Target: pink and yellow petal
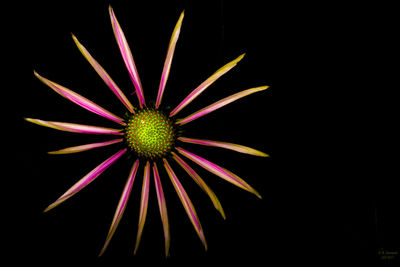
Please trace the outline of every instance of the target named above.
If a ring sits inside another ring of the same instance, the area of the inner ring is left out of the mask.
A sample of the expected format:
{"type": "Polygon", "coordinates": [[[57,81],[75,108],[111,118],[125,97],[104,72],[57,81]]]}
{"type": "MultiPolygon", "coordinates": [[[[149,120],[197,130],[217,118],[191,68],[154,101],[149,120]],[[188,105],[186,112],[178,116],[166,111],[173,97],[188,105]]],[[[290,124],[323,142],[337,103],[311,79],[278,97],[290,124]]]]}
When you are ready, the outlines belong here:
{"type": "Polygon", "coordinates": [[[103,254],[108,246],[111,239],[114,234],[117,227],[121,219],[126,207],[132,188],[134,182],[138,167],[139,163],[139,160],[136,160],[132,167],[120,199],[110,228],[104,245],[99,255],[100,256],[103,254]]]}
{"type": "Polygon", "coordinates": [[[255,149],[246,146],[225,142],[208,140],[189,138],[184,137],[180,137],[177,139],[183,142],[202,145],[223,148],[246,154],[263,157],[269,157],[269,155],[265,153],[255,149]]]}
{"type": "Polygon", "coordinates": [[[56,92],[62,96],[66,98],[72,102],[92,112],[103,117],[118,123],[122,125],[126,125],[121,118],[108,111],[96,104],[84,97],[60,85],[45,78],[40,75],[34,70],[34,75],[44,83],[56,92]]]}
{"type": "Polygon", "coordinates": [[[94,134],[117,135],[122,135],[124,134],[120,131],[122,130],[115,129],[96,126],[84,125],[80,124],[68,123],[64,122],[46,121],[38,119],[29,118],[25,118],[25,120],[38,125],[47,127],[52,128],[58,130],[77,133],[90,134],[94,134]]]}
{"type": "Polygon", "coordinates": [[[55,151],[51,151],[47,153],[51,154],[65,154],[76,153],[85,151],[90,150],[92,149],[106,146],[121,142],[124,140],[121,138],[117,139],[103,142],[94,143],[83,145],[71,147],[66,148],[55,151]]]}
{"type": "Polygon", "coordinates": [[[78,41],[76,37],[72,34],[72,37],[79,50],[95,70],[98,74],[112,91],[131,113],[135,113],[132,105],[126,97],[121,90],[102,67],[91,55],[83,45],[78,41]]]}
{"type": "Polygon", "coordinates": [[[161,102],[165,87],[169,74],[173,56],[175,50],[176,44],[178,40],[183,19],[184,16],[184,12],[182,12],[174,29],[171,37],[165,62],[164,65],[162,74],[159,87],[156,103],[156,108],[158,108],[161,102]]]}
{"type": "Polygon", "coordinates": [[[165,254],[167,258],[169,254],[170,241],[170,237],[169,224],[167,210],[166,203],[160,178],[156,163],[154,161],[153,169],[153,173],[156,190],[159,209],[162,222],[164,235],[165,245],[165,254]]]}
{"type": "Polygon", "coordinates": [[[265,90],[270,87],[268,86],[262,86],[260,87],[252,88],[232,95],[216,102],[190,115],[182,119],[177,120],[177,123],[181,125],[185,124],[191,121],[203,116],[224,106],[241,98],[251,94],[265,90]]]}
{"type": "Polygon", "coordinates": [[[183,187],[175,174],[165,158],[163,159],[164,163],[164,166],[177,193],[191,222],[195,229],[206,250],[207,250],[207,244],[205,238],[204,233],[197,215],[193,205],[191,201],[183,187]]]}
{"type": "Polygon", "coordinates": [[[122,56],[127,69],[129,73],[131,79],[136,89],[137,97],[138,95],[139,104],[142,109],[145,104],[145,101],[142,87],[133,57],[125,36],[112,8],[111,9],[111,5],[109,8],[109,12],[113,30],[117,42],[122,56]]]}
{"type": "Polygon", "coordinates": [[[188,151],[179,147],[175,148],[183,155],[199,165],[212,173],[229,182],[243,189],[256,195],[257,197],[262,198],[260,194],[243,180],[239,177],[231,172],[222,167],[188,151]]]}
{"type": "Polygon", "coordinates": [[[226,219],[225,213],[219,200],[215,194],[207,185],[197,173],[184,161],[175,153],[171,152],[173,157],[179,164],[191,177],[207,195],[208,195],[212,202],[214,206],[220,213],[224,220],[225,219],[226,219]]]}
{"type": "Polygon", "coordinates": [[[148,204],[149,191],[150,181],[150,163],[148,162],[147,161],[144,171],[143,183],[142,188],[140,207],[139,220],[137,237],[134,252],[135,255],[139,246],[144,226],[146,220],[148,204]]]}
{"type": "Polygon", "coordinates": [[[202,83],[187,96],[174,110],[172,110],[169,116],[171,117],[175,115],[199,95],[207,88],[219,78],[231,69],[243,58],[245,54],[243,54],[239,56],[239,57],[232,61],[228,63],[219,69],[212,75],[206,80],[202,83]]]}
{"type": "Polygon", "coordinates": [[[118,159],[123,155],[126,153],[127,149],[122,149],[112,156],[107,159],[86,175],[76,183],[69,189],[59,198],[53,203],[48,206],[44,211],[45,212],[46,212],[52,209],[71,197],[77,193],[93,181],[109,167],[118,159]]]}

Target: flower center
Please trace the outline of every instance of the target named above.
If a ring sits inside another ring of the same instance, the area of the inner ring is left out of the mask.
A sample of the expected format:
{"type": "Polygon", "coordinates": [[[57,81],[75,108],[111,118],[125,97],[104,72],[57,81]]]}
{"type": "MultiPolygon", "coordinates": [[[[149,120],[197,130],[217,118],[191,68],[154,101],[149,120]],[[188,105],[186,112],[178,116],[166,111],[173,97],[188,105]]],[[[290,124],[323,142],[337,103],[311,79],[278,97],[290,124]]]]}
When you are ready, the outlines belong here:
{"type": "Polygon", "coordinates": [[[130,149],[137,154],[138,157],[153,159],[165,157],[173,148],[176,138],[176,131],[174,122],[162,113],[161,111],[152,109],[142,109],[132,115],[127,124],[125,130],[125,139],[130,149]]]}

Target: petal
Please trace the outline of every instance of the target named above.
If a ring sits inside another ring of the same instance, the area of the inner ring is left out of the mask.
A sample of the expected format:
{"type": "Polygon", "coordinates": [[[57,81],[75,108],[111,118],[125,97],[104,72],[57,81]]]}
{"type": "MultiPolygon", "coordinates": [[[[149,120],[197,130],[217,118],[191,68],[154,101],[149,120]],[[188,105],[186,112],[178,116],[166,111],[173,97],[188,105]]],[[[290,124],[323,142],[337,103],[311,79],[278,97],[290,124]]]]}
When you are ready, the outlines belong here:
{"type": "Polygon", "coordinates": [[[34,75],[53,90],[69,100],[74,103],[96,114],[111,120],[120,124],[125,125],[122,119],[101,107],[91,101],[76,93],[60,85],[45,78],[41,76],[36,72],[34,70],[34,75]]]}
{"type": "Polygon", "coordinates": [[[28,121],[35,124],[55,129],[63,131],[79,133],[92,134],[97,134],[118,135],[123,135],[122,131],[121,130],[102,127],[85,125],[70,123],[61,122],[47,121],[36,119],[28,118],[24,119],[28,121]]]}
{"type": "Polygon", "coordinates": [[[59,198],[53,203],[48,206],[44,211],[45,212],[46,212],[52,209],[71,197],[85,187],[94,180],[110,166],[128,150],[126,149],[122,149],[99,165],[80,180],[76,183],[69,189],[59,198]]]}
{"type": "Polygon", "coordinates": [[[132,167],[120,199],[110,228],[104,245],[99,255],[100,256],[104,253],[111,239],[114,234],[117,227],[121,219],[126,207],[131,191],[135,178],[139,163],[139,160],[136,160],[132,167]]]}
{"type": "Polygon", "coordinates": [[[212,75],[195,89],[170,113],[170,117],[174,116],[175,115],[193,100],[214,82],[223,75],[231,69],[243,58],[245,54],[243,54],[239,56],[239,57],[232,61],[228,63],[219,69],[212,75]]]}
{"type": "Polygon", "coordinates": [[[209,197],[213,203],[214,207],[219,211],[224,219],[226,219],[226,217],[220,202],[219,201],[215,194],[207,185],[195,171],[185,162],[176,154],[173,152],[171,152],[173,157],[181,166],[193,179],[200,187],[209,197]]]}
{"type": "Polygon", "coordinates": [[[168,217],[166,203],[164,195],[162,186],[156,164],[154,161],[153,169],[154,179],[156,190],[159,208],[160,213],[163,227],[165,243],[165,254],[167,258],[169,254],[170,240],[170,235],[168,217]]]}
{"type": "Polygon", "coordinates": [[[72,34],[72,37],[75,43],[80,51],[87,60],[92,66],[98,74],[112,91],[131,113],[135,113],[132,105],[120,89],[107,73],[91,55],[82,44],[78,41],[76,37],[72,34]]]}
{"type": "Polygon", "coordinates": [[[142,108],[145,103],[142,87],[136,67],[133,58],[132,54],[124,34],[117,20],[113,10],[110,5],[109,10],[110,16],[113,29],[115,37],[125,64],[130,75],[130,77],[136,89],[140,107],[142,108]]]}
{"type": "Polygon", "coordinates": [[[134,254],[136,254],[141,239],[142,233],[146,218],[147,213],[148,201],[149,192],[150,178],[150,164],[151,163],[147,162],[144,170],[144,174],[143,181],[141,197],[140,210],[139,218],[138,231],[135,248],[134,250],[134,254]]]}
{"type": "Polygon", "coordinates": [[[209,171],[227,181],[237,186],[254,194],[261,199],[261,195],[249,185],[239,177],[238,176],[223,168],[203,158],[183,149],[179,147],[175,148],[183,155],[199,165],[209,171]]]}
{"type": "Polygon", "coordinates": [[[185,209],[185,210],[193,225],[206,250],[207,250],[207,245],[201,225],[193,205],[188,196],[172,169],[165,158],[163,160],[164,162],[164,166],[179,197],[185,209]]]}
{"type": "Polygon", "coordinates": [[[208,146],[219,147],[223,148],[228,149],[242,153],[248,154],[256,156],[267,157],[269,157],[269,155],[265,153],[249,147],[241,145],[230,143],[217,141],[207,140],[189,138],[183,137],[179,137],[178,140],[188,143],[197,144],[208,146]]]}
{"type": "Polygon", "coordinates": [[[105,146],[113,144],[120,142],[124,141],[123,140],[121,137],[120,139],[116,139],[104,142],[94,143],[83,145],[78,146],[70,147],[63,149],[55,151],[47,152],[50,154],[67,154],[81,152],[89,150],[96,148],[105,146]]]}
{"type": "Polygon", "coordinates": [[[226,105],[250,94],[261,91],[265,90],[270,86],[262,86],[260,87],[252,88],[232,95],[216,102],[182,119],[177,120],[177,123],[182,125],[187,123],[220,108],[226,105]]]}
{"type": "Polygon", "coordinates": [[[176,25],[174,29],[171,37],[167,54],[163,69],[159,87],[158,96],[157,94],[156,108],[158,108],[161,102],[161,101],[165,87],[169,74],[173,56],[176,44],[178,40],[182,23],[184,15],[184,11],[183,11],[180,16],[176,25]]]}

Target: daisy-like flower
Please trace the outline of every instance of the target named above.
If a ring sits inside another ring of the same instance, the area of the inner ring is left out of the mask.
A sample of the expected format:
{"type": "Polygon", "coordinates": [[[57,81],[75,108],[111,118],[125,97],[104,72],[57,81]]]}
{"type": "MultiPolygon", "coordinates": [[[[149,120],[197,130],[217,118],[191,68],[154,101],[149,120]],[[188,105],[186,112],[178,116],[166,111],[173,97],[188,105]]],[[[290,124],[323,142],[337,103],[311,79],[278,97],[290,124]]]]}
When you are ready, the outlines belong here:
{"type": "Polygon", "coordinates": [[[181,147],[186,143],[196,144],[205,146],[218,147],[256,156],[269,157],[266,153],[241,145],[219,141],[197,139],[180,136],[181,129],[186,124],[245,96],[265,90],[269,86],[262,86],[245,90],[227,97],[183,118],[177,118],[178,113],[220,77],[234,67],[244,57],[244,53],[219,69],[190,93],[181,103],[168,113],[162,110],[162,99],[169,74],[176,44],[180,33],[184,12],[182,12],[174,29],[170,41],[162,73],[156,101],[154,107],[146,104],[144,93],[134,60],[125,36],[116,18],[113,9],[109,6],[109,12],[112,26],[122,57],[134,86],[139,105],[134,107],[119,87],[73,34],[72,37],[80,51],[107,85],[127,109],[130,117],[124,119],[114,114],[75,92],[43,77],[36,72],[35,76],[56,92],[74,103],[92,112],[115,122],[118,126],[114,128],[109,128],[71,123],[39,120],[41,119],[25,118],[30,122],[58,130],[77,133],[113,136],[112,140],[81,145],[50,152],[50,154],[64,154],[81,152],[118,143],[124,143],[125,147],[106,159],[77,182],[54,202],[47,207],[45,211],[51,210],[77,193],[92,182],[123,155],[130,154],[135,158],[120,199],[103,247],[99,255],[104,253],[121,219],[125,209],[140,165],[144,165],[138,228],[134,254],[138,248],[146,218],[151,180],[154,182],[163,229],[165,242],[165,255],[169,256],[170,238],[169,223],[166,203],[161,180],[158,169],[163,165],[198,236],[207,250],[207,245],[204,233],[195,209],[190,198],[170,165],[170,161],[176,161],[209,197],[215,207],[225,219],[223,209],[217,197],[196,172],[187,162],[187,159],[219,177],[261,198],[260,194],[242,179],[230,171],[212,162],[181,147]]]}

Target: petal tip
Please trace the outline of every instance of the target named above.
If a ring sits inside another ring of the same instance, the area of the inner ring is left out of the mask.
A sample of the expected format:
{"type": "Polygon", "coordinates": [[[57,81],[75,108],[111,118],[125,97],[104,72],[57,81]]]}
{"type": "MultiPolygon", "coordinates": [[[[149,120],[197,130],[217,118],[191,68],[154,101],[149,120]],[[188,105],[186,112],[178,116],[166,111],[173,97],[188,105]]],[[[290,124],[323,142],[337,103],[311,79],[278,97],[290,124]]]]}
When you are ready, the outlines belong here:
{"type": "Polygon", "coordinates": [[[35,77],[42,81],[43,81],[44,78],[35,70],[33,70],[33,73],[35,77]]]}
{"type": "Polygon", "coordinates": [[[105,252],[107,247],[108,247],[108,243],[106,240],[106,243],[105,243],[97,257],[101,257],[105,252]]]}
{"type": "Polygon", "coordinates": [[[45,84],[46,84],[46,80],[48,80],[42,76],[37,72],[34,70],[33,72],[36,78],[37,78],[42,82],[45,84]]]}
{"type": "Polygon", "coordinates": [[[64,202],[64,201],[68,199],[68,195],[66,196],[63,195],[54,202],[49,205],[43,212],[44,213],[45,213],[51,210],[59,205],[64,202]]]}
{"type": "Polygon", "coordinates": [[[29,118],[24,117],[24,121],[25,120],[31,123],[35,123],[36,124],[37,123],[37,119],[29,118]]]}
{"type": "Polygon", "coordinates": [[[223,211],[222,207],[219,209],[218,210],[220,213],[224,221],[225,219],[226,221],[226,216],[224,210],[223,211]]]}
{"type": "Polygon", "coordinates": [[[139,245],[138,242],[135,246],[135,248],[133,254],[136,255],[137,254],[137,250],[138,250],[139,245]]]}
{"type": "Polygon", "coordinates": [[[79,46],[80,43],[75,35],[71,32],[71,36],[76,45],[79,46]]]}
{"type": "Polygon", "coordinates": [[[270,155],[261,151],[258,151],[257,156],[264,157],[270,157],[270,155]]]}
{"type": "Polygon", "coordinates": [[[243,59],[243,57],[247,54],[245,53],[241,54],[236,60],[236,63],[243,59]]]}
{"type": "Polygon", "coordinates": [[[208,246],[206,240],[205,239],[201,240],[203,241],[203,243],[205,251],[209,250],[208,249],[208,246]]]}
{"type": "Polygon", "coordinates": [[[253,189],[252,193],[256,195],[259,199],[262,199],[262,197],[257,191],[253,189]]]}
{"type": "Polygon", "coordinates": [[[54,203],[51,204],[43,210],[43,213],[46,213],[55,207],[54,203]]]}
{"type": "Polygon", "coordinates": [[[110,18],[111,18],[113,26],[114,28],[114,20],[116,20],[114,11],[111,5],[109,5],[108,9],[110,18]]]}
{"type": "MultiPolygon", "coordinates": [[[[115,14],[112,7],[111,6],[110,4],[108,8],[110,19],[111,17],[112,25],[114,22],[113,21],[115,18],[115,14]]],[[[114,28],[114,25],[113,26],[114,28]]]]}
{"type": "Polygon", "coordinates": [[[246,190],[251,193],[258,197],[260,199],[262,199],[262,197],[259,192],[252,187],[248,185],[247,186],[246,190]]]}
{"type": "Polygon", "coordinates": [[[178,22],[180,24],[181,24],[185,14],[185,10],[183,10],[180,15],[178,22]]]}

